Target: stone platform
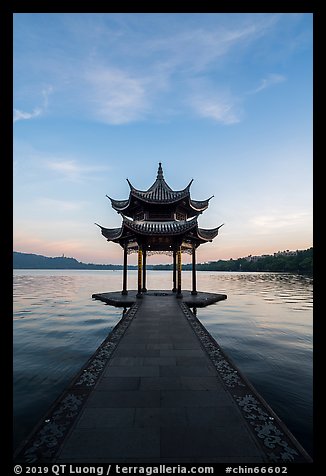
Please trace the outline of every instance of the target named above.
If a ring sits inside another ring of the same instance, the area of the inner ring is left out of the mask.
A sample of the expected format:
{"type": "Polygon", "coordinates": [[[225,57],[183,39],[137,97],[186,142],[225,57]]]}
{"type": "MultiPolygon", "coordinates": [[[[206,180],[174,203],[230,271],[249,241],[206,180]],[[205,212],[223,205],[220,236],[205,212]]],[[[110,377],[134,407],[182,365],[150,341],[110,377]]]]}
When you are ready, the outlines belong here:
{"type": "MultiPolygon", "coordinates": [[[[130,290],[127,295],[122,295],[121,291],[93,294],[92,297],[117,307],[130,307],[135,303],[141,301],[141,298],[137,298],[137,290],[130,290]]],[[[177,299],[191,307],[204,307],[219,301],[227,299],[227,295],[222,294],[199,292],[195,295],[192,295],[190,290],[182,290],[182,298],[177,299]]],[[[176,293],[169,290],[151,290],[141,295],[144,296],[168,296],[176,298],[176,293]]]]}

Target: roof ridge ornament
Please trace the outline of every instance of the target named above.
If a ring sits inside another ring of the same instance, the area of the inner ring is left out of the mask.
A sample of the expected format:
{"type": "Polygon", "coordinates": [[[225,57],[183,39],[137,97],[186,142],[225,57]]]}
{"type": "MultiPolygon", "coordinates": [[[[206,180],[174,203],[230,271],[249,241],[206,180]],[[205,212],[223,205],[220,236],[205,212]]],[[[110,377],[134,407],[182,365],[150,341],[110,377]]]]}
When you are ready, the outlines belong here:
{"type": "Polygon", "coordinates": [[[164,180],[164,177],[163,173],[162,164],[163,163],[159,162],[158,172],[157,175],[157,179],[160,180],[164,180]]]}
{"type": "Polygon", "coordinates": [[[194,180],[193,178],[192,178],[189,183],[185,189],[185,190],[189,189],[192,184],[194,180]]]}
{"type": "Polygon", "coordinates": [[[135,189],[134,188],[132,184],[131,183],[127,177],[126,179],[127,181],[131,190],[135,189]]]}

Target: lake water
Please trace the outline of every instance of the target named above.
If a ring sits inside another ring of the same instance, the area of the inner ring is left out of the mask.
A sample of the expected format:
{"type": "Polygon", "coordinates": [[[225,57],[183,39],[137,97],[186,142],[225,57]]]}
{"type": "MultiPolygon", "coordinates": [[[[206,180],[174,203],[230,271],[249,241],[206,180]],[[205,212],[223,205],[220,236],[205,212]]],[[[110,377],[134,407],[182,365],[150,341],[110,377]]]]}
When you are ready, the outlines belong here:
{"type": "MultiPolygon", "coordinates": [[[[310,277],[282,273],[245,273],[197,272],[198,290],[228,294],[228,299],[207,307],[197,309],[197,316],[221,346],[285,423],[308,452],[312,453],[312,301],[313,283],[310,277]]],[[[91,299],[93,293],[121,290],[122,273],[118,271],[58,270],[14,270],[14,446],[24,438],[95,350],[122,316],[122,310],[91,299]]],[[[171,289],[172,272],[163,271],[147,271],[147,289],[171,289]]],[[[128,271],[128,287],[136,290],[137,271],[128,271]]],[[[183,289],[191,289],[191,272],[183,272],[183,289]]]]}

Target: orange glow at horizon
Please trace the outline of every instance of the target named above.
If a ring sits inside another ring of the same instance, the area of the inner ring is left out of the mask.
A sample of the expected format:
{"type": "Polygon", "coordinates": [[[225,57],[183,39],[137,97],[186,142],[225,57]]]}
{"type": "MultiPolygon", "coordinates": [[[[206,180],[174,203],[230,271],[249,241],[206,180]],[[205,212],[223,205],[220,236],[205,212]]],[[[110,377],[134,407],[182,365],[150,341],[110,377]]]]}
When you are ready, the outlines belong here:
{"type": "MultiPolygon", "coordinates": [[[[96,241],[96,246],[92,246],[88,243],[79,242],[76,240],[61,240],[50,242],[38,238],[28,239],[26,236],[24,240],[14,240],[14,251],[43,255],[49,257],[53,257],[62,256],[74,258],[79,261],[86,263],[103,264],[122,264],[123,260],[123,250],[119,245],[112,243],[108,243],[105,239],[96,241]]],[[[197,263],[203,262],[234,259],[245,257],[249,255],[254,255],[273,254],[274,252],[286,250],[301,250],[309,248],[313,245],[307,241],[293,245],[280,243],[265,245],[261,245],[252,243],[252,246],[245,245],[241,247],[235,246],[221,247],[218,242],[218,236],[215,243],[211,243],[200,246],[197,250],[197,263]]],[[[167,264],[172,262],[172,257],[162,254],[156,254],[158,255],[148,256],[147,264],[167,264]]],[[[137,253],[133,253],[128,256],[128,264],[137,264],[137,253]]],[[[183,253],[182,258],[182,263],[191,263],[191,257],[188,253],[183,253]]]]}

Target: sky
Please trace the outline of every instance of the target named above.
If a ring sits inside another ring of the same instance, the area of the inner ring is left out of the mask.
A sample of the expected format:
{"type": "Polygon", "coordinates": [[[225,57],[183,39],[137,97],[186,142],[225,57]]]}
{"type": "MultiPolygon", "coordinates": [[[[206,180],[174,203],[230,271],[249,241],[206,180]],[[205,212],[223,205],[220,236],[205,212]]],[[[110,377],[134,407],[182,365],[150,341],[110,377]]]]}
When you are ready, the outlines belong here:
{"type": "MultiPolygon", "coordinates": [[[[103,263],[122,263],[122,247],[106,241],[95,222],[107,228],[119,227],[122,219],[113,209],[106,195],[119,199],[127,199],[129,195],[128,179],[138,189],[147,190],[156,179],[158,163],[162,162],[165,179],[172,189],[183,189],[192,178],[191,198],[202,201],[214,194],[208,209],[198,219],[200,228],[212,228],[224,224],[214,242],[199,246],[197,260],[201,262],[309,248],[312,242],[312,13],[281,13],[131,13],[81,13],[16,13],[14,17],[14,158],[14,251],[52,256],[69,256],[84,262],[103,263]]],[[[171,258],[160,255],[149,258],[149,263],[169,262],[171,258]]],[[[130,263],[136,263],[136,255],[131,255],[130,263]]]]}

